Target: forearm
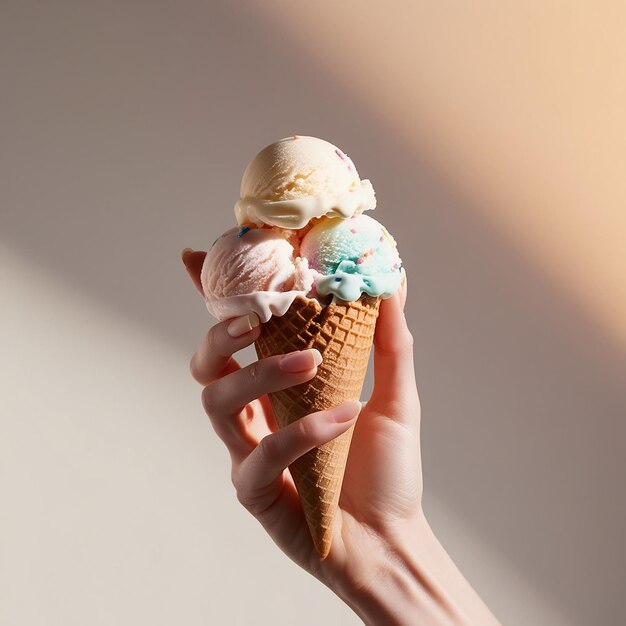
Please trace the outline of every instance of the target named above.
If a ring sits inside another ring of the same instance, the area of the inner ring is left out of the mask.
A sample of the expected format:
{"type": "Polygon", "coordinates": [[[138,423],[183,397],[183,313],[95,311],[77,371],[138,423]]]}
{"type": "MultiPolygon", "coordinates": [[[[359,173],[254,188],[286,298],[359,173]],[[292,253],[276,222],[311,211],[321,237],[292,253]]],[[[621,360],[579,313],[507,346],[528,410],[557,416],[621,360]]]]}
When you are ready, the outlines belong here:
{"type": "Polygon", "coordinates": [[[371,577],[369,582],[357,589],[349,589],[342,597],[368,626],[497,626],[499,623],[457,568],[436,538],[425,519],[421,516],[418,520],[397,532],[385,551],[372,552],[371,577]]]}

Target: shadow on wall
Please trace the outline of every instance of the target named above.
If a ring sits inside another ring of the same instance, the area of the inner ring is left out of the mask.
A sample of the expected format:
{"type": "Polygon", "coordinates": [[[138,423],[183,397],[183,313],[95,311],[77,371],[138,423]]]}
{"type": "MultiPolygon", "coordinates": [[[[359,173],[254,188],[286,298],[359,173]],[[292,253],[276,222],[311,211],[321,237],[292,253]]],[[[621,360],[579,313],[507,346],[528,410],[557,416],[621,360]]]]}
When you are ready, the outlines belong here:
{"type": "Polygon", "coordinates": [[[209,321],[185,276],[178,257],[182,246],[205,247],[232,224],[240,174],[255,150],[278,138],[295,133],[317,135],[334,141],[352,156],[363,177],[372,178],[379,200],[377,216],[395,234],[409,274],[408,316],[416,339],[416,359],[423,405],[423,449],[427,493],[430,488],[577,624],[610,623],[619,612],[626,512],[618,494],[623,493],[625,421],[624,356],[561,292],[522,260],[480,218],[468,198],[461,198],[418,161],[399,136],[388,134],[384,120],[371,118],[366,107],[290,45],[294,33],[276,32],[264,17],[240,6],[106,3],[87,11],[78,2],[38,7],[36,17],[16,5],[5,42],[14,52],[18,71],[9,77],[7,149],[3,205],[10,209],[2,218],[1,239],[72,283],[77,289],[132,318],[190,354],[209,321]]]}

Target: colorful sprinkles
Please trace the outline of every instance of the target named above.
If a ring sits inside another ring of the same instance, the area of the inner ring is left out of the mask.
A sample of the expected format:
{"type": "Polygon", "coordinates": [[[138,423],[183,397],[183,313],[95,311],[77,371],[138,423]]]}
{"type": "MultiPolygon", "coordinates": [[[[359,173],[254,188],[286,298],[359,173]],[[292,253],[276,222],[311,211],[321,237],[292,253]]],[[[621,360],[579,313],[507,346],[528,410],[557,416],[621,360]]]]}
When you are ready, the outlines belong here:
{"type": "Polygon", "coordinates": [[[335,149],[336,154],[341,160],[345,162],[349,170],[353,169],[349,161],[347,160],[346,155],[343,154],[339,149],[335,149]]]}
{"type": "Polygon", "coordinates": [[[240,238],[244,236],[247,232],[251,230],[250,227],[246,226],[244,226],[237,234],[237,238],[240,238]]]}

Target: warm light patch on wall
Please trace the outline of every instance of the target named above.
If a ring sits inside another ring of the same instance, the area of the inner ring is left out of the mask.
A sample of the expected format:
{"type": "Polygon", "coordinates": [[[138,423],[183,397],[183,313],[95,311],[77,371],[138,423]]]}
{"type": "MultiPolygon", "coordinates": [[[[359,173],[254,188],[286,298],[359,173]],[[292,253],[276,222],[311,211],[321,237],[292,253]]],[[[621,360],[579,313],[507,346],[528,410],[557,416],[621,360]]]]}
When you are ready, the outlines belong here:
{"type": "Polygon", "coordinates": [[[626,22],[626,3],[514,2],[404,2],[365,4],[351,0],[339,3],[321,0],[303,14],[302,5],[285,0],[253,1],[293,38],[293,44],[308,47],[311,55],[344,83],[421,157],[434,165],[444,176],[467,193],[477,208],[602,326],[626,349],[626,80],[626,39],[623,35],[626,22]]]}

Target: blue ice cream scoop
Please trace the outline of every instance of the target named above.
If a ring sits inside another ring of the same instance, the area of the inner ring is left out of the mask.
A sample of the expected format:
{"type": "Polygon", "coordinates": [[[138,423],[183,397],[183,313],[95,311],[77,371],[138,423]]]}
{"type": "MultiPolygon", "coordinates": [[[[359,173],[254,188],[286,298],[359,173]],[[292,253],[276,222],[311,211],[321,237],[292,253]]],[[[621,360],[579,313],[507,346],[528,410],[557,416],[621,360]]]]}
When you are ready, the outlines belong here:
{"type": "Polygon", "coordinates": [[[401,285],[403,273],[401,260],[398,254],[395,240],[381,224],[371,217],[361,214],[348,219],[334,218],[323,218],[307,232],[301,242],[300,255],[308,259],[308,266],[320,274],[316,283],[317,292],[323,296],[333,294],[338,299],[345,301],[354,301],[359,299],[362,293],[383,298],[387,298],[393,295],[401,285]]]}

